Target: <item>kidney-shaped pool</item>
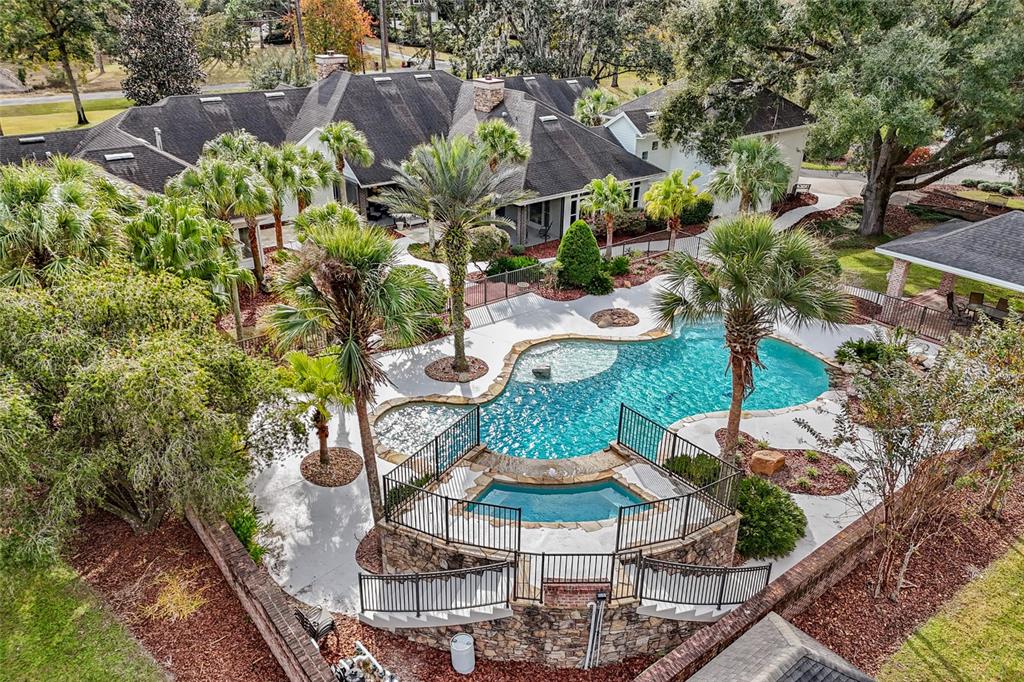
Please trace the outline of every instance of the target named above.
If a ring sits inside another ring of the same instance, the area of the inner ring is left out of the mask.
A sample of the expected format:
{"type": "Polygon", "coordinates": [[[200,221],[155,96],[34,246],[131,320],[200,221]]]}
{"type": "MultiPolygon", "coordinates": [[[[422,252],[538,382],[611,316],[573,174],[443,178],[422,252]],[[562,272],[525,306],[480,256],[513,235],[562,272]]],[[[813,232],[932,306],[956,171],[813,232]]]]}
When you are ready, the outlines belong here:
{"type": "MultiPolygon", "coordinates": [[[[546,343],[530,348],[519,357],[507,386],[495,399],[481,405],[481,440],[494,452],[536,459],[563,458],[588,454],[604,448],[615,437],[620,403],[624,403],[652,419],[666,425],[695,414],[729,409],[731,385],[721,323],[680,326],[672,335],[661,340],[626,342],[572,340],[546,343]],[[532,370],[550,366],[550,378],[539,378],[532,370]]],[[[765,368],[755,370],[756,389],[744,402],[744,409],[774,409],[802,404],[815,398],[829,388],[824,362],[799,348],[775,339],[764,339],[758,351],[765,368]]],[[[374,430],[382,445],[410,454],[454,421],[468,408],[418,401],[388,410],[377,419],[374,430]]]]}

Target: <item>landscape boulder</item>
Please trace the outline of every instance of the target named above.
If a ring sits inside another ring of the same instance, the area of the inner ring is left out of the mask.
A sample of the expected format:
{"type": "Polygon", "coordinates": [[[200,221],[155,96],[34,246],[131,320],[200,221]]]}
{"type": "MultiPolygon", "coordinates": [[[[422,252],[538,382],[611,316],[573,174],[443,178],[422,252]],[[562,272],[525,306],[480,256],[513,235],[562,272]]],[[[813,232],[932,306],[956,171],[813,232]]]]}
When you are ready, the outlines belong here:
{"type": "Polygon", "coordinates": [[[759,475],[770,476],[782,469],[785,465],[785,455],[780,452],[772,450],[758,450],[751,456],[750,465],[751,472],[759,475]]]}

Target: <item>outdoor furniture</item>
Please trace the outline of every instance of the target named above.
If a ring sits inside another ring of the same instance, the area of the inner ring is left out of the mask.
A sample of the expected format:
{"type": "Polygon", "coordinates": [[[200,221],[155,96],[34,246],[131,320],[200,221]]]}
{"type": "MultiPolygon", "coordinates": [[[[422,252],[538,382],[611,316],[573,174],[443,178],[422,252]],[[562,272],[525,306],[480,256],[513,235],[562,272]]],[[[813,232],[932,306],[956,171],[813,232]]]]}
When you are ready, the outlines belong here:
{"type": "Polygon", "coordinates": [[[972,321],[965,305],[956,302],[956,298],[953,292],[946,293],[947,308],[949,312],[949,318],[955,325],[968,324],[972,321]]]}
{"type": "Polygon", "coordinates": [[[294,613],[298,621],[305,631],[316,644],[319,647],[322,642],[330,633],[335,631],[336,627],[333,616],[325,609],[321,606],[317,606],[307,611],[296,609],[294,613]]]}
{"type": "Polygon", "coordinates": [[[995,309],[1000,311],[1009,312],[1009,303],[1007,297],[1001,297],[997,302],[995,309]]]}
{"type": "Polygon", "coordinates": [[[539,231],[539,236],[542,241],[548,241],[550,234],[551,230],[551,226],[544,226],[539,231]]]}

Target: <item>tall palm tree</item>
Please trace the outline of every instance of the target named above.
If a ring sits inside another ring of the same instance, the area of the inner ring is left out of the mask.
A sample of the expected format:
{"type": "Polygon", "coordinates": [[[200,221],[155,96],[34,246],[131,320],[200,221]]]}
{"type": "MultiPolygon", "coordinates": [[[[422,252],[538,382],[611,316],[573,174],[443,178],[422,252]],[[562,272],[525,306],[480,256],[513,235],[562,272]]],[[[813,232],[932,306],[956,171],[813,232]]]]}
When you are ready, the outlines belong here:
{"type": "Polygon", "coordinates": [[[646,214],[658,220],[665,220],[669,229],[669,252],[674,251],[674,246],[681,221],[680,217],[684,210],[693,205],[700,193],[699,189],[694,185],[694,181],[701,176],[700,172],[695,170],[688,176],[684,178],[682,170],[673,171],[662,180],[655,183],[644,193],[645,210],[646,214]]]}
{"type": "Polygon", "coordinates": [[[609,174],[605,178],[592,180],[584,189],[589,193],[582,198],[580,204],[581,212],[603,220],[606,231],[606,244],[605,255],[610,258],[612,254],[612,243],[616,219],[622,215],[630,204],[630,198],[628,185],[609,174]]]}
{"type": "Polygon", "coordinates": [[[299,177],[299,170],[296,153],[286,145],[279,148],[264,144],[256,150],[253,162],[257,170],[267,184],[270,198],[270,209],[274,222],[276,247],[280,249],[284,249],[283,230],[283,214],[285,206],[290,197],[296,194],[299,177]]]}
{"type": "Polygon", "coordinates": [[[779,233],[772,231],[772,216],[745,214],[720,223],[712,229],[707,245],[708,257],[704,263],[685,253],[669,254],[665,287],[655,293],[654,302],[661,324],[670,328],[676,318],[691,323],[723,317],[732,378],[732,395],[723,454],[731,454],[737,445],[743,401],[754,388],[754,368],[763,367],[758,357],[758,344],[782,321],[798,327],[818,320],[830,326],[845,321],[852,311],[850,299],[843,293],[834,266],[834,256],[822,242],[800,229],[779,233]]]}
{"type": "MultiPolygon", "coordinates": [[[[336,169],[339,177],[339,200],[347,201],[346,186],[344,176],[344,170],[346,161],[366,168],[374,163],[374,155],[364,134],[356,128],[354,124],[349,121],[336,121],[326,125],[319,137],[320,141],[326,144],[334,156],[336,169]]],[[[380,31],[384,32],[383,25],[380,31]]],[[[382,56],[382,61],[387,61],[382,56]]]]}
{"type": "Polygon", "coordinates": [[[574,103],[574,118],[584,125],[591,126],[598,126],[603,124],[603,114],[618,104],[617,98],[598,87],[594,87],[583,91],[574,103]]]}
{"type": "Polygon", "coordinates": [[[761,137],[744,137],[735,139],[731,142],[727,168],[715,171],[707,187],[708,191],[719,199],[728,200],[738,196],[740,212],[754,211],[762,199],[767,196],[774,202],[780,200],[788,189],[790,170],[778,145],[761,137]]]}
{"type": "Polygon", "coordinates": [[[296,147],[298,170],[299,172],[295,189],[298,211],[300,215],[312,202],[314,193],[319,189],[332,186],[340,180],[334,165],[323,156],[319,151],[305,147],[296,147]]]}
{"type": "Polygon", "coordinates": [[[169,271],[181,277],[199,279],[208,283],[211,298],[220,309],[229,305],[233,313],[237,338],[242,336],[242,320],[237,291],[238,285],[253,286],[256,282],[251,272],[239,266],[230,225],[222,220],[207,217],[200,205],[190,198],[176,198],[153,194],[148,198],[144,212],[126,225],[125,230],[132,261],[146,271],[169,271]]]}
{"type": "Polygon", "coordinates": [[[374,399],[377,387],[389,381],[376,355],[386,341],[410,343],[418,339],[425,321],[438,304],[437,283],[430,274],[420,268],[399,267],[400,249],[382,228],[364,225],[356,211],[350,206],[333,203],[307,210],[296,223],[302,245],[297,258],[286,268],[281,280],[283,292],[289,303],[275,305],[265,320],[281,347],[288,347],[315,333],[326,331],[333,345],[337,346],[335,356],[344,392],[352,396],[359,424],[360,437],[374,520],[379,521],[384,515],[376,463],[374,440],[368,416],[368,406],[374,399]]]}
{"type": "Polygon", "coordinates": [[[441,242],[444,248],[450,278],[451,318],[455,349],[453,368],[456,373],[467,372],[464,335],[465,281],[467,276],[469,231],[477,227],[494,224],[514,227],[510,220],[493,215],[497,208],[528,198],[528,193],[503,190],[516,172],[515,166],[501,162],[493,172],[489,165],[490,151],[462,135],[457,135],[450,139],[435,137],[429,143],[413,149],[408,160],[399,165],[389,163],[388,167],[395,171],[394,183],[380,193],[379,200],[396,215],[413,215],[439,224],[443,231],[441,242]]]}
{"type": "Polygon", "coordinates": [[[311,411],[311,421],[318,435],[319,462],[322,469],[327,469],[330,465],[328,442],[331,405],[338,405],[343,410],[350,408],[353,403],[352,396],[345,391],[346,383],[341,375],[337,358],[340,353],[339,347],[333,346],[325,349],[321,356],[312,357],[302,351],[293,351],[286,354],[284,358],[286,364],[280,372],[284,385],[300,394],[299,402],[302,409],[311,411]]]}
{"type": "Polygon", "coordinates": [[[478,144],[482,146],[488,154],[488,163],[492,172],[496,171],[499,164],[503,162],[518,164],[525,163],[531,155],[531,149],[528,143],[521,141],[519,132],[501,119],[490,119],[479,123],[474,134],[478,144]]]}
{"type": "Polygon", "coordinates": [[[9,165],[0,167],[0,285],[13,286],[46,285],[68,272],[77,270],[86,265],[101,263],[110,257],[118,247],[124,222],[139,211],[139,203],[134,194],[102,173],[99,169],[88,162],[57,155],[46,164],[9,165]]]}

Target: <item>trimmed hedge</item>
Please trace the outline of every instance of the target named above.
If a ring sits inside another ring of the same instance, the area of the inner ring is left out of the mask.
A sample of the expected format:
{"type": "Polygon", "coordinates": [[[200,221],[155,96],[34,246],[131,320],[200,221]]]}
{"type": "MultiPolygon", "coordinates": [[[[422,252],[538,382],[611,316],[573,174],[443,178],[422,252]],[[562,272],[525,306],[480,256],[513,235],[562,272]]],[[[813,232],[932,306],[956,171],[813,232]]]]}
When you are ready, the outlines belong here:
{"type": "Polygon", "coordinates": [[[694,202],[680,213],[680,220],[682,225],[693,225],[706,223],[709,219],[712,213],[714,205],[714,199],[708,192],[703,192],[698,194],[694,202]]]}
{"type": "Polygon", "coordinates": [[[630,258],[625,255],[620,255],[604,261],[602,265],[603,270],[612,276],[624,276],[630,273],[630,258]]]}
{"type": "Polygon", "coordinates": [[[556,258],[561,267],[559,271],[559,283],[564,286],[586,287],[600,270],[602,260],[600,251],[593,233],[587,223],[581,220],[577,220],[568,227],[559,245],[556,258]]]}
{"type": "Polygon", "coordinates": [[[511,239],[507,231],[492,225],[485,225],[472,230],[469,235],[470,243],[469,253],[471,261],[482,262],[489,262],[509,251],[511,239]]]}
{"type": "Polygon", "coordinates": [[[538,259],[531,256],[520,255],[518,256],[504,256],[496,259],[487,267],[486,274],[489,276],[500,274],[533,266],[539,263],[538,259]]]}
{"type": "Polygon", "coordinates": [[[745,557],[754,559],[775,558],[786,556],[795,549],[797,541],[806,534],[807,519],[802,509],[798,506],[789,493],[778,486],[756,476],[750,476],[742,480],[739,485],[737,508],[742,515],[738,533],[736,550],[745,557]]]}

